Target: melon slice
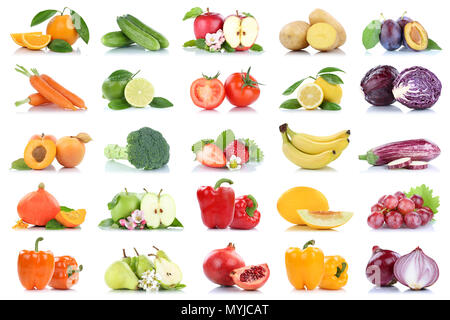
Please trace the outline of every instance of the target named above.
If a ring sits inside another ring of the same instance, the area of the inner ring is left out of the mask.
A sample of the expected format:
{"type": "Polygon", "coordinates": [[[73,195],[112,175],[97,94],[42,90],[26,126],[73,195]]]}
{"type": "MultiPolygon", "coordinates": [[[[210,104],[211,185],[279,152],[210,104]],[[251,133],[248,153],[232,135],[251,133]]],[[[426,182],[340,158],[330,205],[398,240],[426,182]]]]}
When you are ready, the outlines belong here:
{"type": "Polygon", "coordinates": [[[298,214],[308,227],[315,229],[330,229],[338,227],[343,225],[349,221],[352,218],[353,214],[352,212],[338,211],[319,211],[301,210],[297,210],[298,214]]]}

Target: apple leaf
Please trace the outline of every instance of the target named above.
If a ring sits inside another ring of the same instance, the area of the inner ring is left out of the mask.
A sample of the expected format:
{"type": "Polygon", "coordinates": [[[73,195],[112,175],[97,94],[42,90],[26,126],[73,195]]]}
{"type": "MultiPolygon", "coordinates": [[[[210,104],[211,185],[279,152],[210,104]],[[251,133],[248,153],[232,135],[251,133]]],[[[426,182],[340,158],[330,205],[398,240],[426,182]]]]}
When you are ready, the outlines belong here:
{"type": "Polygon", "coordinates": [[[255,43],[251,48],[250,46],[250,50],[258,52],[262,52],[263,51],[263,47],[262,46],[255,43]]]}
{"type": "Polygon", "coordinates": [[[235,52],[236,50],[230,46],[228,42],[225,41],[222,45],[222,48],[227,52],[235,52]]]}
{"type": "Polygon", "coordinates": [[[115,224],[112,218],[107,219],[103,220],[99,223],[98,227],[106,229],[107,228],[113,228],[114,223],[115,224]]]}
{"type": "Polygon", "coordinates": [[[247,17],[251,17],[253,18],[255,17],[251,14],[247,12],[242,12],[243,15],[247,17]]]}
{"type": "Polygon", "coordinates": [[[116,194],[112,200],[108,203],[108,206],[107,204],[109,210],[111,210],[116,206],[118,202],[120,197],[120,193],[118,194],[116,194]]]}
{"type": "Polygon", "coordinates": [[[195,18],[203,13],[203,10],[199,7],[195,7],[190,10],[184,15],[183,20],[184,21],[188,19],[195,18]]]}
{"type": "Polygon", "coordinates": [[[196,40],[188,40],[190,41],[186,41],[183,45],[183,47],[196,47],[197,43],[196,45],[196,40]]]}
{"type": "Polygon", "coordinates": [[[173,227],[184,228],[183,224],[176,218],[175,218],[171,225],[168,227],[173,227]]]}

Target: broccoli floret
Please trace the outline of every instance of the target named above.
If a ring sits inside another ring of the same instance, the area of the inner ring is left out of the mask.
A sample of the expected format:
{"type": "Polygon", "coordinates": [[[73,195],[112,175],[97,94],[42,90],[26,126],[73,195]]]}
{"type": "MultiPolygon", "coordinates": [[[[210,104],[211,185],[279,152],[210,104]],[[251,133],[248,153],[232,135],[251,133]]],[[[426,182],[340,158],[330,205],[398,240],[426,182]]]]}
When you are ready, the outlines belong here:
{"type": "Polygon", "coordinates": [[[104,153],[107,158],[113,160],[127,160],[134,166],[139,169],[150,170],[161,168],[169,162],[170,147],[165,139],[160,132],[154,130],[148,127],[144,127],[136,131],[129,133],[127,140],[127,147],[121,147],[115,144],[107,145],[104,150],[104,153]]]}

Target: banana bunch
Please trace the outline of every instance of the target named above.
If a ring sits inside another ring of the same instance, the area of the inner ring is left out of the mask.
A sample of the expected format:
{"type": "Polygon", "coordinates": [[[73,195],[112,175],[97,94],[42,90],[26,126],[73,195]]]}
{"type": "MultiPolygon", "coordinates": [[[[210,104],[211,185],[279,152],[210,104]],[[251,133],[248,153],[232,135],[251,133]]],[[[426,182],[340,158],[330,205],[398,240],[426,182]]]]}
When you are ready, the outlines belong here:
{"type": "Polygon", "coordinates": [[[299,167],[306,169],[319,169],[326,166],[333,161],[337,159],[346,148],[349,143],[350,130],[344,130],[329,136],[324,137],[320,136],[315,136],[302,133],[297,133],[291,130],[286,123],[279,127],[283,141],[282,150],[287,159],[299,167]]]}

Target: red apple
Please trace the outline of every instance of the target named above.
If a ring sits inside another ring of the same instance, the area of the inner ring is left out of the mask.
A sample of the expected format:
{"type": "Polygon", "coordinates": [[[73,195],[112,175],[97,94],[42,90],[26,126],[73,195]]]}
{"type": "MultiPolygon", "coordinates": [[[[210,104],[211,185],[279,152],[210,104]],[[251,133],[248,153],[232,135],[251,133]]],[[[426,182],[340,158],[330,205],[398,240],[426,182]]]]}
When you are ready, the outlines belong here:
{"type": "Polygon", "coordinates": [[[259,28],[258,24],[255,18],[250,16],[240,15],[237,11],[235,15],[231,15],[226,18],[224,22],[223,29],[225,39],[231,47],[238,51],[245,51],[251,48],[255,42],[258,34],[259,28]]]}
{"type": "Polygon", "coordinates": [[[196,39],[204,39],[207,33],[216,33],[218,30],[223,28],[224,20],[222,14],[210,12],[208,8],[206,13],[200,14],[202,15],[197,16],[194,22],[194,31],[196,39]]]}

